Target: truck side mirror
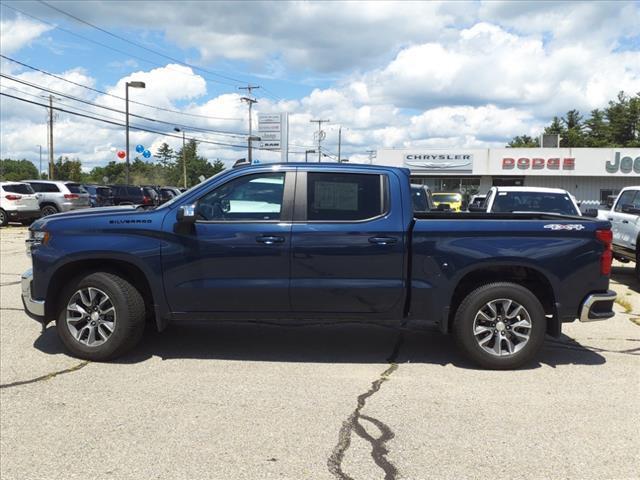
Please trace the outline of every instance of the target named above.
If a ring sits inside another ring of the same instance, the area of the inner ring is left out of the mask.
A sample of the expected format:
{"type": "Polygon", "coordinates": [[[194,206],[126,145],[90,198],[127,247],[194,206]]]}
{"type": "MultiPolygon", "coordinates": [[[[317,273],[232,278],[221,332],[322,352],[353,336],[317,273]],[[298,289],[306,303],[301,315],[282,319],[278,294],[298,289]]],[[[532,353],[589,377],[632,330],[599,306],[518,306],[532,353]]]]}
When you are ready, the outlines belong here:
{"type": "Polygon", "coordinates": [[[178,208],[177,215],[176,219],[178,223],[187,224],[191,224],[195,223],[196,217],[196,204],[191,204],[189,205],[183,205],[178,208]]]}
{"type": "Polygon", "coordinates": [[[635,214],[640,214],[640,208],[636,208],[633,204],[623,204],[621,208],[622,213],[635,214]]]}

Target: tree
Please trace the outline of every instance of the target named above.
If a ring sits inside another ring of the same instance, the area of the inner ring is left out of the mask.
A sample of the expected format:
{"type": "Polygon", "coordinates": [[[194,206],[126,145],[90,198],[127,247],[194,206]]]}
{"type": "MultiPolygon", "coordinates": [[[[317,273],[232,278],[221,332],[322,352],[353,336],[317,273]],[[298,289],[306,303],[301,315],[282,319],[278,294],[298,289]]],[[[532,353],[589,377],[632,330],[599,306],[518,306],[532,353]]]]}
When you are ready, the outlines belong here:
{"type": "Polygon", "coordinates": [[[539,139],[531,137],[527,135],[523,135],[521,136],[517,136],[512,139],[507,146],[513,148],[532,148],[539,147],[539,139]]]}
{"type": "Polygon", "coordinates": [[[6,159],[2,159],[0,162],[0,180],[17,181],[29,179],[36,179],[40,176],[38,170],[33,163],[25,159],[20,160],[6,159]]]}
{"type": "Polygon", "coordinates": [[[79,182],[83,180],[83,178],[80,159],[76,159],[72,160],[67,157],[62,157],[62,155],[54,165],[54,180],[69,180],[79,182]]]}
{"type": "Polygon", "coordinates": [[[159,148],[157,152],[154,156],[163,167],[167,168],[173,165],[175,161],[175,154],[172,148],[165,142],[159,148]]]}
{"type": "Polygon", "coordinates": [[[586,129],[586,140],[585,145],[591,147],[606,147],[610,142],[608,125],[605,119],[604,113],[598,109],[591,110],[590,118],[586,120],[584,124],[586,129]]]}
{"type": "MultiPolygon", "coordinates": [[[[195,139],[190,139],[186,144],[184,148],[187,172],[187,187],[192,186],[200,182],[199,177],[203,176],[207,178],[225,169],[223,162],[216,160],[213,165],[205,158],[197,154],[197,143],[195,139]]],[[[177,163],[171,169],[169,176],[169,180],[175,185],[184,186],[183,173],[183,149],[180,149],[176,154],[177,163]]]]}

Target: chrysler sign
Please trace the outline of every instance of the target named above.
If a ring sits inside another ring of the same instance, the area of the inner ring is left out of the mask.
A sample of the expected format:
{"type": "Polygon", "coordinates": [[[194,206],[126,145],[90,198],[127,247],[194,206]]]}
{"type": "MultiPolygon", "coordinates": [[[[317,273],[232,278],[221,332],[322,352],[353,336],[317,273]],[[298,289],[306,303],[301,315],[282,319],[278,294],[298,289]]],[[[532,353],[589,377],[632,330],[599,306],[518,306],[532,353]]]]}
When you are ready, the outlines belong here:
{"type": "Polygon", "coordinates": [[[473,154],[443,153],[444,154],[433,153],[425,154],[415,153],[404,154],[404,164],[415,168],[431,170],[462,171],[471,171],[473,162],[473,154]]]}

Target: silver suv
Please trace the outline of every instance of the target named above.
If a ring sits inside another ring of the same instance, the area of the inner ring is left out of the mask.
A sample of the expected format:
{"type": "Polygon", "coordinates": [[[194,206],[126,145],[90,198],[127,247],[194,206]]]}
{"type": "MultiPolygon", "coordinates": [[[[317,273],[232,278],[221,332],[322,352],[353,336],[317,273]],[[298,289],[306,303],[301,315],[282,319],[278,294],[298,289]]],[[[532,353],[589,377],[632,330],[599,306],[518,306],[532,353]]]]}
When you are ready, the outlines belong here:
{"type": "Polygon", "coordinates": [[[24,183],[29,183],[38,196],[40,208],[43,216],[51,215],[56,213],[63,212],[90,207],[90,197],[87,191],[78,183],[70,181],[25,180],[24,183]]]}

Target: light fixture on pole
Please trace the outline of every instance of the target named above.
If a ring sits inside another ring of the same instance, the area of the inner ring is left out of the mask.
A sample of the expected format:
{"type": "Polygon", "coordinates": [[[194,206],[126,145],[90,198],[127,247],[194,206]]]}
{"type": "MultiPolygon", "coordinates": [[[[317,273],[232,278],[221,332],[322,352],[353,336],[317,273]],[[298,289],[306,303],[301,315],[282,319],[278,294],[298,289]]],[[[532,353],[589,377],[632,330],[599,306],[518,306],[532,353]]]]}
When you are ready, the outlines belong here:
{"type": "Polygon", "coordinates": [[[315,150],[305,150],[305,163],[309,162],[308,161],[308,154],[311,153],[315,153],[315,150]]]}
{"type": "Polygon", "coordinates": [[[133,88],[145,88],[146,84],[141,81],[133,81],[129,82],[126,82],[125,92],[126,126],[126,184],[129,185],[130,183],[130,156],[129,133],[129,95],[128,91],[130,87],[133,88]]]}
{"type": "Polygon", "coordinates": [[[174,131],[178,132],[182,132],[183,145],[182,150],[183,175],[183,184],[184,188],[187,188],[187,178],[186,159],[185,138],[185,132],[179,128],[175,126],[174,131]]]}

